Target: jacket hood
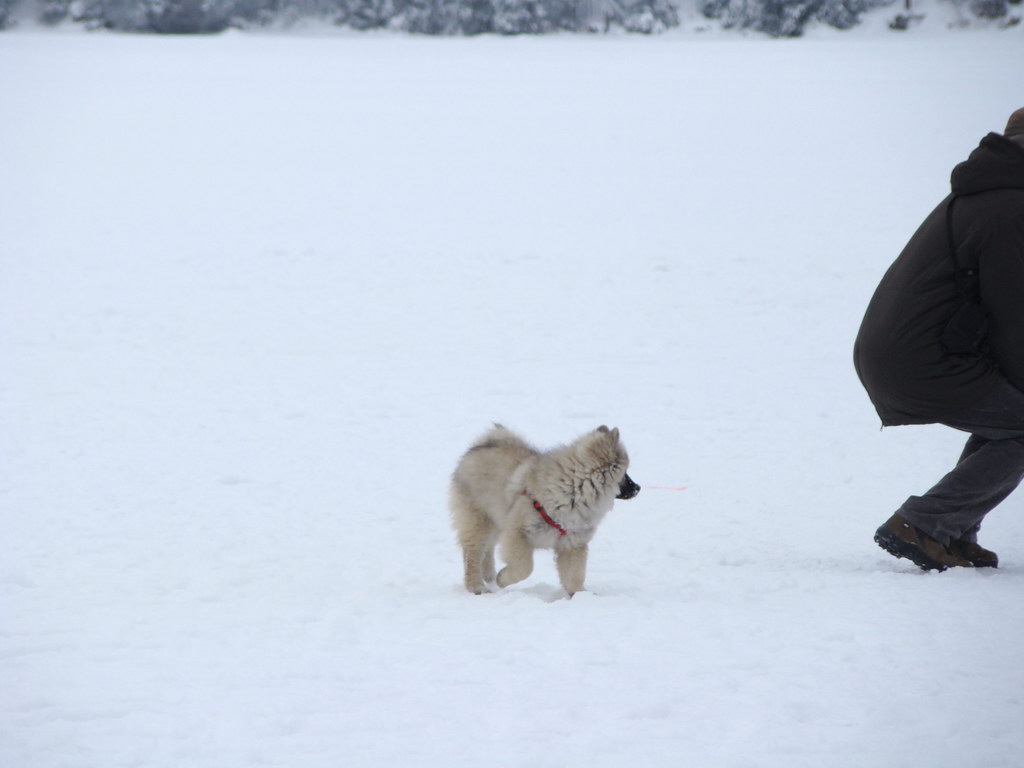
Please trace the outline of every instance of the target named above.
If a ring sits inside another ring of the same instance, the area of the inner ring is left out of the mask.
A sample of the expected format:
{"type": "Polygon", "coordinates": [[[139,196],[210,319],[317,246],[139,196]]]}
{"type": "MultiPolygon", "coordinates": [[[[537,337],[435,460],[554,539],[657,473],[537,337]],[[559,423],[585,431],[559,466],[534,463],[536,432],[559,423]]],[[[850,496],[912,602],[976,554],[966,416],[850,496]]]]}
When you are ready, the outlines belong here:
{"type": "Polygon", "coordinates": [[[999,134],[989,133],[970,155],[968,159],[954,167],[951,177],[953,194],[970,194],[1000,188],[1017,188],[1024,189],[1024,146],[999,134]]]}

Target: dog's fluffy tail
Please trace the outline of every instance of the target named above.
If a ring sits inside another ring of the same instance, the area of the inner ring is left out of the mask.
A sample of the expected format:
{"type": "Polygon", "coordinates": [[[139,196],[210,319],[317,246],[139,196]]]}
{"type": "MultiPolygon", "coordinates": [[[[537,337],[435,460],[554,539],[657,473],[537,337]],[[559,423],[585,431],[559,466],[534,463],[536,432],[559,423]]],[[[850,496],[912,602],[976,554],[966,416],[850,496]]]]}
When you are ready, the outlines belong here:
{"type": "Polygon", "coordinates": [[[496,423],[493,427],[478,438],[465,453],[459,465],[467,464],[472,465],[483,458],[482,454],[494,452],[504,457],[500,464],[512,463],[506,469],[509,474],[519,464],[537,455],[539,451],[516,434],[502,425],[496,423]]]}
{"type": "Polygon", "coordinates": [[[479,449],[495,447],[506,444],[520,444],[523,442],[521,438],[511,431],[499,423],[495,423],[488,431],[483,434],[470,446],[469,451],[479,449]]]}

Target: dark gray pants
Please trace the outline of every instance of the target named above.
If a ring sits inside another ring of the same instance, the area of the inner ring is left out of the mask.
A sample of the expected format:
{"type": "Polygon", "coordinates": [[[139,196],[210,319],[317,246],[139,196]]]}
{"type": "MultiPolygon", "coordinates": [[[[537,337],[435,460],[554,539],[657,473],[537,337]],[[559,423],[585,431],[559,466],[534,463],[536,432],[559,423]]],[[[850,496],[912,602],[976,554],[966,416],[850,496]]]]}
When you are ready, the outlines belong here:
{"type": "Polygon", "coordinates": [[[897,514],[922,531],[945,545],[956,539],[975,540],[982,519],[1014,490],[1024,478],[1024,393],[1005,381],[983,402],[951,419],[944,419],[937,422],[971,433],[956,467],[923,496],[912,496],[897,510],[897,514]]]}

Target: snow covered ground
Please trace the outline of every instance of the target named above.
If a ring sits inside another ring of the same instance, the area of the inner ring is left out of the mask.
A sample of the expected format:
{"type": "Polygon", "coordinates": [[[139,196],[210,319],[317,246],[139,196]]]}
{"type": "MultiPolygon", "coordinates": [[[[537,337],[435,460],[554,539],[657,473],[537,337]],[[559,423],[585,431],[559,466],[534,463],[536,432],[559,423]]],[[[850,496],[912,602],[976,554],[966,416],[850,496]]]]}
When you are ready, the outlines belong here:
{"type": "Polygon", "coordinates": [[[433,40],[386,36],[160,38],[23,32],[0,36],[0,747],[1,768],[300,768],[404,766],[795,768],[803,766],[1019,768],[1024,752],[1024,496],[1012,497],[990,516],[981,538],[1003,558],[999,571],[926,574],[876,548],[871,533],[907,495],[925,490],[956,458],[963,438],[939,426],[882,431],[850,365],[852,339],[873,286],[920,220],[946,192],[950,168],[1022,103],[1023,37],[1014,30],[909,36],[830,33],[799,41],[692,37],[433,40]],[[524,584],[481,598],[465,594],[446,509],[446,479],[465,445],[496,419],[549,447],[603,423],[621,428],[637,482],[687,491],[647,490],[614,510],[593,542],[587,592],[566,600],[547,556],[524,584]]]}

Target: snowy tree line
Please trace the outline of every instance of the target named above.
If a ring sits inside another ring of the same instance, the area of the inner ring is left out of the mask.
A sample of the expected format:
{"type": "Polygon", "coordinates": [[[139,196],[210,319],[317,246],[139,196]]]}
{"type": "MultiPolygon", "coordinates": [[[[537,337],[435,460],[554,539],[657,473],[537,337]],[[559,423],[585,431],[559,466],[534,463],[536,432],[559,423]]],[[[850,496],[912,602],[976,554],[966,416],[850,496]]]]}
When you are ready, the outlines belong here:
{"type": "MultiPolygon", "coordinates": [[[[0,0],[0,30],[13,25],[18,18],[32,18],[46,25],[70,21],[90,27],[132,32],[177,33],[213,33],[228,29],[290,24],[305,19],[317,19],[354,30],[386,29],[433,35],[532,34],[562,31],[599,32],[617,29],[646,34],[661,32],[680,25],[680,0],[0,0]]],[[[902,12],[893,17],[892,28],[905,29],[918,17],[913,14],[912,0],[695,0],[699,14],[729,29],[747,29],[778,37],[798,37],[809,23],[820,23],[844,30],[855,26],[866,11],[888,5],[902,12]]],[[[999,19],[1009,26],[1020,20],[1011,11],[1023,0],[950,0],[964,18],[999,19]]]]}

